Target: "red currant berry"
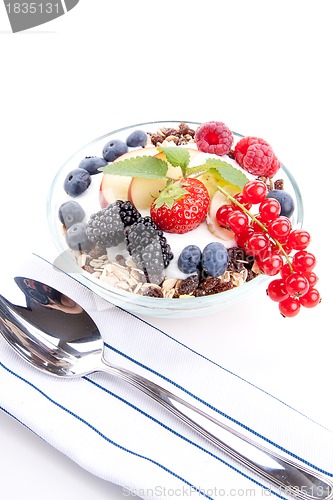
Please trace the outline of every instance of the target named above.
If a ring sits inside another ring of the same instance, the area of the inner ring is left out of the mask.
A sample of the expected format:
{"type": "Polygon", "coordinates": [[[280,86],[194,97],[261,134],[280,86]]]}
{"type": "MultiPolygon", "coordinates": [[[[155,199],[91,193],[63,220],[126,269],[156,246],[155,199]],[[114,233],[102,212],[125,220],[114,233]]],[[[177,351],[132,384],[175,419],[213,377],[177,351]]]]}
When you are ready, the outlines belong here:
{"type": "Polygon", "coordinates": [[[314,287],[317,283],[318,282],[318,278],[316,274],[312,271],[307,271],[302,273],[307,279],[309,283],[310,287],[314,287]]]}
{"type": "Polygon", "coordinates": [[[274,252],[285,255],[285,254],[289,255],[292,250],[292,248],[286,243],[280,244],[279,246],[273,242],[272,245],[274,252]],[[283,253],[284,252],[286,253],[283,253]]]}
{"type": "Polygon", "coordinates": [[[303,272],[312,271],[316,264],[316,260],[315,256],[311,253],[304,250],[299,250],[293,257],[292,264],[293,270],[303,272]]]}
{"type": "Polygon", "coordinates": [[[287,255],[289,255],[293,249],[291,245],[290,246],[289,241],[286,242],[282,244],[283,249],[287,255]]]}
{"type": "Polygon", "coordinates": [[[285,299],[288,298],[288,293],[287,293],[285,285],[284,280],[280,279],[275,279],[269,283],[267,290],[267,294],[270,299],[276,302],[280,302],[285,299]]]}
{"type": "Polygon", "coordinates": [[[272,253],[265,256],[262,258],[257,258],[257,263],[259,267],[263,273],[268,275],[271,276],[277,275],[280,271],[283,265],[283,260],[280,254],[272,253]]]}
{"type": "MultiPolygon", "coordinates": [[[[242,192],[241,192],[234,195],[234,198],[248,210],[250,210],[252,206],[252,203],[250,203],[245,200],[242,192]]],[[[238,211],[240,207],[237,204],[233,203],[232,204],[233,208],[237,210],[238,208],[238,211]]]]}
{"type": "Polygon", "coordinates": [[[254,232],[252,228],[248,226],[239,234],[235,234],[235,240],[238,246],[242,248],[246,248],[248,239],[254,232]]]}
{"type": "Polygon", "coordinates": [[[298,299],[292,297],[288,297],[288,298],[280,302],[279,303],[279,309],[283,317],[292,317],[296,316],[299,312],[301,305],[298,299]]]}
{"type": "Polygon", "coordinates": [[[293,273],[293,269],[290,267],[289,263],[285,263],[282,267],[280,271],[280,272],[282,279],[285,279],[293,273]]]}
{"type": "Polygon", "coordinates": [[[281,211],[281,206],[279,202],[275,199],[273,198],[267,198],[261,203],[259,207],[259,211],[261,218],[261,220],[265,222],[269,222],[273,220],[279,216],[281,211]]]}
{"type": "Polygon", "coordinates": [[[304,295],[308,292],[309,288],[309,283],[306,277],[300,273],[294,272],[285,279],[285,283],[286,289],[289,295],[295,297],[300,297],[304,295]]]}
{"type": "Polygon", "coordinates": [[[268,190],[266,185],[264,182],[257,180],[247,182],[243,188],[242,195],[243,193],[243,200],[252,204],[257,204],[264,200],[267,194],[268,190]]]}
{"type": "Polygon", "coordinates": [[[263,233],[253,232],[249,237],[247,241],[247,246],[249,253],[256,256],[268,249],[270,243],[268,238],[263,233]]]}
{"type": "Polygon", "coordinates": [[[231,230],[232,231],[236,234],[239,234],[245,230],[248,226],[248,217],[245,213],[240,211],[241,210],[236,210],[229,214],[228,219],[228,225],[231,230]]]}
{"type": "Polygon", "coordinates": [[[233,207],[230,205],[226,204],[219,207],[216,213],[216,219],[218,223],[221,227],[227,227],[228,225],[228,217],[233,211],[233,207]]]}
{"type": "Polygon", "coordinates": [[[261,218],[261,217],[260,213],[259,215],[256,215],[255,219],[257,220],[252,220],[251,225],[254,231],[259,232],[266,232],[260,225],[255,222],[258,221],[264,225],[266,227],[264,222],[261,218]]]}
{"type": "Polygon", "coordinates": [[[271,222],[269,223],[268,227],[268,231],[271,236],[276,239],[281,243],[286,242],[290,233],[292,227],[289,218],[288,218],[284,216],[279,216],[271,222]]]}
{"type": "Polygon", "coordinates": [[[321,299],[320,295],[317,289],[312,287],[310,287],[308,292],[299,299],[302,306],[307,307],[305,308],[310,308],[314,307],[320,303],[321,299]]]}
{"type": "Polygon", "coordinates": [[[302,250],[306,248],[309,244],[311,239],[310,235],[307,231],[300,229],[294,229],[290,234],[288,238],[288,243],[291,247],[292,249],[297,250],[302,250]]]}

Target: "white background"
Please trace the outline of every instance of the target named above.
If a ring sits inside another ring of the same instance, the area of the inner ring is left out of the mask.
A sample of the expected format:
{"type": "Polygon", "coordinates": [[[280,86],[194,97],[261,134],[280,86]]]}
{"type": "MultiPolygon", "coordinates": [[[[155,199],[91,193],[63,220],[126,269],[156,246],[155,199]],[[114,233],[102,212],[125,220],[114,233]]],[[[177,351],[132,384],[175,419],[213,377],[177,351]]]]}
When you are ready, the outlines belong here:
{"type": "MultiPolygon", "coordinates": [[[[329,0],[308,1],[210,0],[203,2],[175,1],[161,2],[151,1],[82,0],[66,16],[29,31],[12,35],[4,7],[0,3],[0,42],[1,64],[0,91],[0,181],[1,266],[8,266],[8,258],[21,259],[31,249],[48,244],[49,234],[40,231],[38,222],[44,214],[48,186],[60,165],[77,149],[91,140],[121,126],[153,120],[224,121],[230,128],[243,134],[262,137],[272,144],[277,155],[294,174],[302,191],[305,207],[305,226],[312,234],[311,250],[317,255],[323,303],[314,310],[302,312],[296,319],[283,319],[262,289],[228,311],[195,320],[154,320],[155,324],[206,355],[250,380],[325,425],[332,426],[328,408],[331,381],[332,333],[330,308],[332,304],[331,218],[332,162],[332,32],[329,0]]],[[[66,495],[74,500],[124,498],[121,489],[90,475],[7,416],[0,413],[0,498],[59,498],[58,487],[66,483],[66,495]]]]}

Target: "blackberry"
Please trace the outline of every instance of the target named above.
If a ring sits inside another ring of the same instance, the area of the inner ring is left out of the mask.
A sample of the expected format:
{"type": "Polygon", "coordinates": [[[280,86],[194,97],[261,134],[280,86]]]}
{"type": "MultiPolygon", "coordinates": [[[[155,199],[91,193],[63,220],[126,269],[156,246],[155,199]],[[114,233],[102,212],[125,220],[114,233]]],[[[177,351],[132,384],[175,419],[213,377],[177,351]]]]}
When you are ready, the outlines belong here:
{"type": "Polygon", "coordinates": [[[88,222],[86,232],[88,240],[93,244],[108,247],[114,247],[123,242],[125,238],[124,231],[126,227],[136,222],[141,216],[141,215],[133,206],[131,202],[118,200],[92,215],[91,216],[88,222]]]}
{"type": "Polygon", "coordinates": [[[167,242],[163,232],[158,227],[149,216],[142,217],[136,222],[129,226],[125,230],[125,236],[127,249],[132,257],[138,268],[144,271],[147,281],[151,283],[160,284],[163,278],[163,271],[169,264],[173,257],[170,246],[167,242]]]}

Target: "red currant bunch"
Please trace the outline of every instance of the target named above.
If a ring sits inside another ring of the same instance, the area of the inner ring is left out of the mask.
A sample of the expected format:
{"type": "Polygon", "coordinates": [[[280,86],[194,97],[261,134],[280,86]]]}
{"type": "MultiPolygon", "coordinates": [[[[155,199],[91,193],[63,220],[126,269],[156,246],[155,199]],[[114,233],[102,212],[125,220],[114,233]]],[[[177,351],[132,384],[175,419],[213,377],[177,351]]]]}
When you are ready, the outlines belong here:
{"type": "Polygon", "coordinates": [[[315,256],[310,252],[303,250],[298,250],[290,259],[290,263],[285,263],[281,270],[281,279],[275,279],[268,284],[267,294],[272,300],[279,303],[279,310],[283,316],[292,317],[297,315],[301,307],[312,308],[316,306],[321,300],[319,292],[315,287],[318,280],[317,276],[313,271],[316,261],[315,256]]]}
{"type": "Polygon", "coordinates": [[[281,214],[281,205],[275,198],[266,198],[268,191],[266,184],[258,179],[246,183],[242,191],[233,197],[229,196],[230,204],[221,206],[216,213],[216,219],[220,226],[225,227],[234,232],[236,243],[249,255],[254,256],[257,265],[261,272],[270,276],[281,275],[270,282],[267,289],[267,294],[269,298],[278,303],[280,312],[285,317],[292,317],[297,315],[301,307],[311,308],[316,306],[321,300],[319,292],[315,287],[318,279],[313,270],[317,261],[314,255],[306,250],[311,240],[309,233],[302,229],[293,229],[289,218],[281,214]],[[252,213],[254,205],[258,206],[256,215],[252,213]]]}

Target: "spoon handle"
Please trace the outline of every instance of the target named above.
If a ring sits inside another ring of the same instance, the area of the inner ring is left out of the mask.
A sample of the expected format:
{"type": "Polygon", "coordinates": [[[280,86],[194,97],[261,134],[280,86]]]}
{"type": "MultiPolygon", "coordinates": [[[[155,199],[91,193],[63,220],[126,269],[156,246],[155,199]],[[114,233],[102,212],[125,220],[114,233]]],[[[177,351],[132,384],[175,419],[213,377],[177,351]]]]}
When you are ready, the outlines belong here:
{"type": "Polygon", "coordinates": [[[333,498],[333,483],[321,474],[293,461],[283,457],[257,443],[248,437],[234,429],[187,401],[139,375],[122,368],[108,364],[103,358],[101,370],[105,371],[122,379],[138,389],[164,407],[214,445],[264,479],[272,483],[285,493],[289,493],[295,498],[306,500],[328,500],[333,498]]]}

